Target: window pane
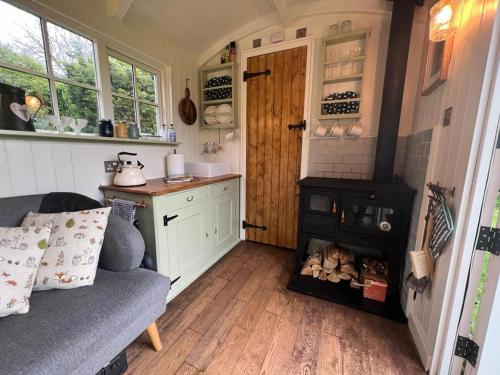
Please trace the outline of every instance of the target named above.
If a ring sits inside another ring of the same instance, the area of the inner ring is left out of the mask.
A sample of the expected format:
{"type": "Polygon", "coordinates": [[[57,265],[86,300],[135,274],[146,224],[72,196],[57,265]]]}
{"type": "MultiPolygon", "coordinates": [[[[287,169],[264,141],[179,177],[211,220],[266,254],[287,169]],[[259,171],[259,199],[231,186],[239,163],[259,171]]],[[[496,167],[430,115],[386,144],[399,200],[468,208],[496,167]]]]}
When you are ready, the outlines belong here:
{"type": "Polygon", "coordinates": [[[82,88],[78,86],[57,82],[56,87],[60,116],[66,116],[78,119],[84,119],[88,120],[87,126],[81,130],[84,133],[97,133],[97,125],[99,116],[97,92],[93,90],[82,88]]]}
{"type": "Polygon", "coordinates": [[[139,106],[140,118],[140,122],[141,132],[147,134],[156,134],[158,129],[157,122],[157,108],[156,106],[140,103],[139,106]]]}
{"type": "Polygon", "coordinates": [[[52,66],[56,76],[73,80],[82,83],[92,85],[96,85],[95,70],[95,65],[93,43],[89,40],[65,29],[50,23],[47,23],[48,34],[49,38],[52,66]]]}
{"type": "MultiPolygon", "coordinates": [[[[39,117],[46,114],[52,114],[52,105],[50,93],[49,83],[47,79],[42,78],[8,69],[0,67],[0,82],[27,90],[26,91],[26,95],[36,95],[43,99],[43,106],[38,112],[37,116],[39,117]]],[[[48,128],[39,124],[35,121],[35,125],[39,125],[44,128],[48,128]]],[[[34,110],[29,109],[33,115],[34,110]]]]}
{"type": "Polygon", "coordinates": [[[112,91],[115,93],[127,95],[132,97],[134,96],[133,81],[133,68],[131,64],[129,64],[108,55],[108,59],[110,67],[111,79],[112,91]]]}
{"type": "Polygon", "coordinates": [[[121,121],[130,122],[136,122],[135,113],[135,103],[131,100],[113,96],[113,104],[114,116],[115,122],[121,121]]]}
{"type": "Polygon", "coordinates": [[[46,62],[41,29],[41,23],[39,18],[18,8],[1,1],[0,2],[0,61],[6,63],[31,69],[41,73],[46,73],[46,62]]]}
{"type": "Polygon", "coordinates": [[[156,88],[157,84],[155,75],[147,71],[143,70],[139,68],[136,68],[137,92],[137,94],[140,99],[149,101],[155,103],[157,102],[156,97],[156,88]]]}

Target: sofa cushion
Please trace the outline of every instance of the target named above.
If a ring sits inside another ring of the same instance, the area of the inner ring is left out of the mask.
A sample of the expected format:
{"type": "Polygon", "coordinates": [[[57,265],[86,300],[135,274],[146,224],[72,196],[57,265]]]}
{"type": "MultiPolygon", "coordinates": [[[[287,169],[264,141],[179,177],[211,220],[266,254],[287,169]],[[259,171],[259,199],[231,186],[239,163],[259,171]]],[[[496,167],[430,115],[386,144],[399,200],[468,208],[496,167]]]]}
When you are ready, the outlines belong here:
{"type": "Polygon", "coordinates": [[[110,215],[108,221],[99,261],[99,267],[112,271],[122,272],[132,270],[139,267],[144,256],[145,246],[141,233],[130,223],[114,215],[110,215]]]}
{"type": "Polygon", "coordinates": [[[33,293],[31,297],[31,307],[28,314],[20,315],[13,315],[0,319],[0,374],[94,374],[128,345],[166,310],[166,298],[170,285],[169,279],[153,271],[138,269],[128,272],[114,272],[98,269],[94,285],[70,290],[53,290],[33,293]]]}
{"type": "Polygon", "coordinates": [[[34,288],[35,291],[54,289],[70,289],[93,284],[99,257],[111,208],[99,208],[97,209],[74,212],[65,212],[49,214],[33,213],[28,213],[20,226],[49,226],[52,230],[47,249],[41,261],[34,288]]]}
{"type": "Polygon", "coordinates": [[[0,227],[0,317],[18,313],[27,313],[29,309],[29,298],[31,294],[40,261],[45,251],[51,233],[50,228],[42,227],[18,228],[6,228],[0,227]]]}

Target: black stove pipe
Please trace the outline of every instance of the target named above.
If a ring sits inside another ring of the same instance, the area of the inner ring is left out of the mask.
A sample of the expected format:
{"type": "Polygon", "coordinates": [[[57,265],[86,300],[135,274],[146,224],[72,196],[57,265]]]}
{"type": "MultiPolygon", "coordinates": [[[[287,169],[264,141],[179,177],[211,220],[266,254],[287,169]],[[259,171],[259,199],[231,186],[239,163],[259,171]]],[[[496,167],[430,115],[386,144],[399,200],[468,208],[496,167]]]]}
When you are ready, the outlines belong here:
{"type": "Polygon", "coordinates": [[[393,178],[394,167],[400,120],[400,119],[410,42],[413,18],[415,8],[416,4],[416,0],[394,0],[391,22],[389,42],[384,82],[380,120],[374,169],[374,181],[391,182],[393,178]]]}

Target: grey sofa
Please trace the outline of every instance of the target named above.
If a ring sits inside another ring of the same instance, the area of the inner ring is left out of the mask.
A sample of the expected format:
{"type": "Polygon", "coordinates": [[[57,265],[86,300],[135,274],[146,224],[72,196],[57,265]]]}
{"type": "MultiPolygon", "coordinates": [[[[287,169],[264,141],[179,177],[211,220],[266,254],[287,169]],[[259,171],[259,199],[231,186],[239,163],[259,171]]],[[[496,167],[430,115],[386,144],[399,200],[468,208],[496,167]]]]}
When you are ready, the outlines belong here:
{"type": "MultiPolygon", "coordinates": [[[[94,285],[68,290],[55,290],[31,293],[29,313],[0,317],[0,374],[95,374],[124,349],[139,335],[154,323],[157,318],[165,312],[167,294],[170,288],[170,280],[155,272],[139,268],[144,252],[144,243],[140,234],[130,223],[111,215],[109,219],[94,285]]],[[[44,195],[21,196],[23,197],[0,198],[0,227],[18,227],[27,211],[38,212],[44,195]]]]}

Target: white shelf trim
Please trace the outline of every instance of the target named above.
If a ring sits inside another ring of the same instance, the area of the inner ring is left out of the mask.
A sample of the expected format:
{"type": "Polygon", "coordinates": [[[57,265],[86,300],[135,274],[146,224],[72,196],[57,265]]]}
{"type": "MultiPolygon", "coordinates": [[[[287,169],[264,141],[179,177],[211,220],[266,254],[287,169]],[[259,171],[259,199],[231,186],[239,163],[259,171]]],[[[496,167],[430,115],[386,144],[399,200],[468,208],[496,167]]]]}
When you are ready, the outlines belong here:
{"type": "Polygon", "coordinates": [[[67,133],[63,134],[52,132],[39,131],[35,132],[8,130],[0,130],[0,138],[16,138],[39,139],[54,140],[76,142],[90,142],[113,143],[131,143],[166,146],[177,146],[181,144],[181,142],[169,142],[153,139],[134,139],[126,138],[104,137],[97,135],[87,134],[89,135],[67,133]]]}

